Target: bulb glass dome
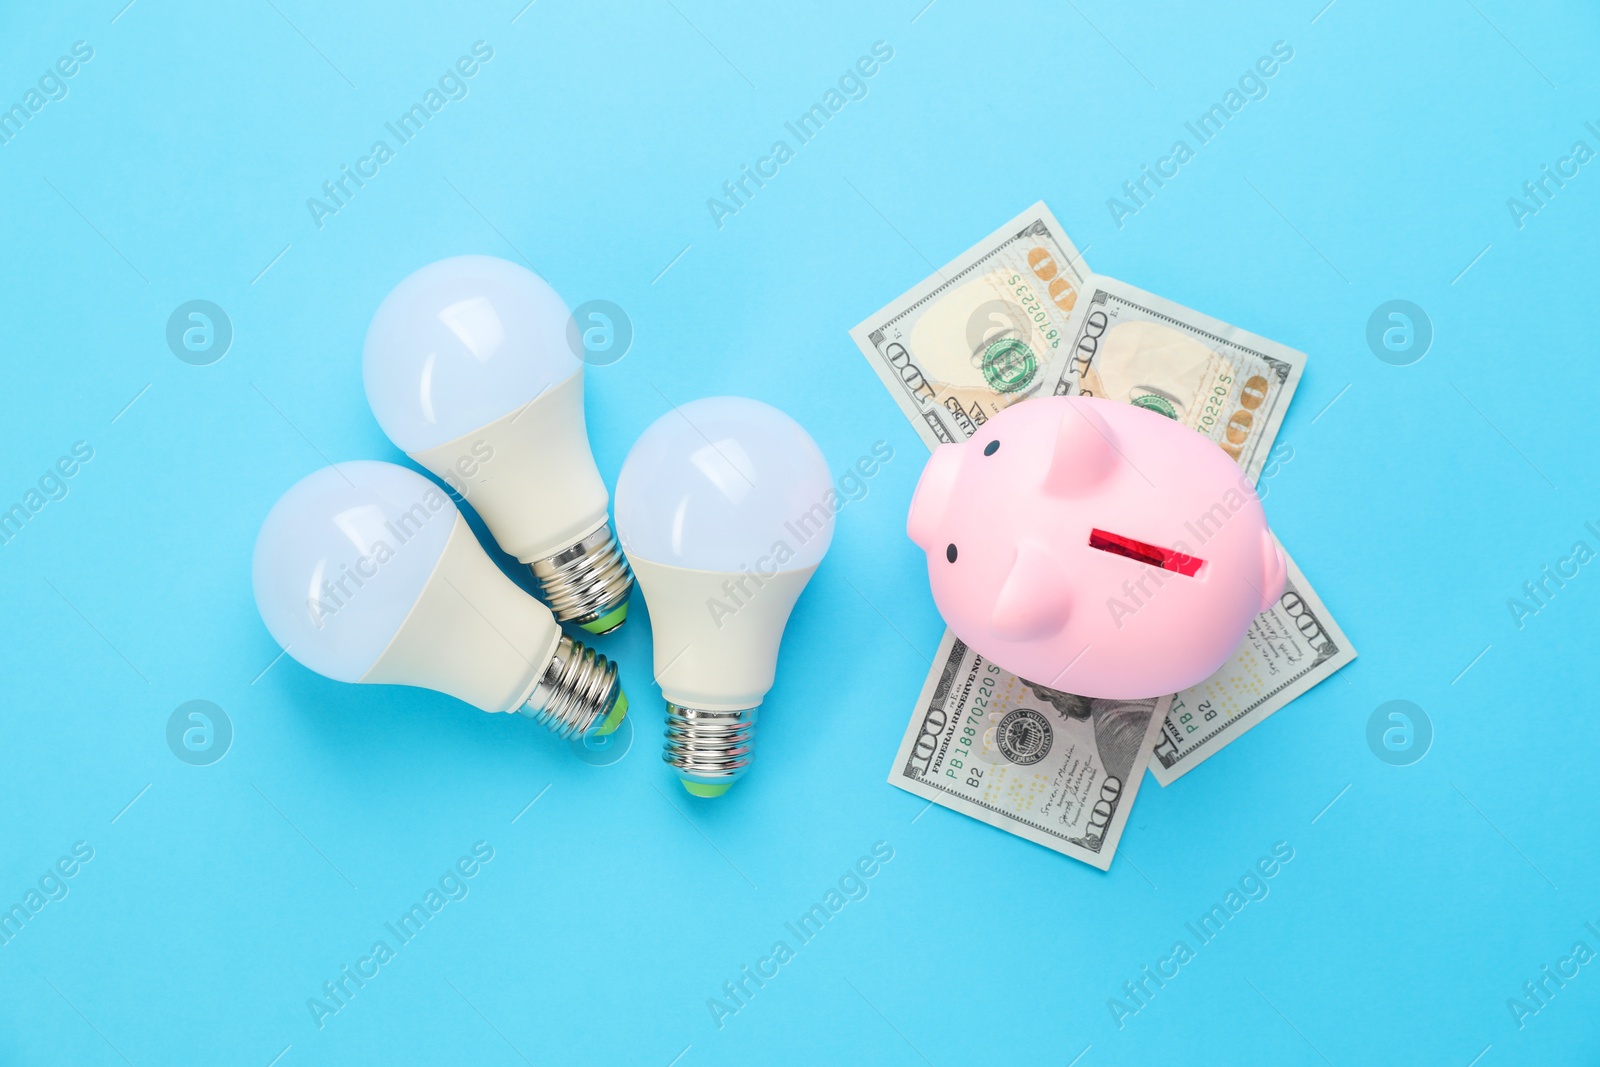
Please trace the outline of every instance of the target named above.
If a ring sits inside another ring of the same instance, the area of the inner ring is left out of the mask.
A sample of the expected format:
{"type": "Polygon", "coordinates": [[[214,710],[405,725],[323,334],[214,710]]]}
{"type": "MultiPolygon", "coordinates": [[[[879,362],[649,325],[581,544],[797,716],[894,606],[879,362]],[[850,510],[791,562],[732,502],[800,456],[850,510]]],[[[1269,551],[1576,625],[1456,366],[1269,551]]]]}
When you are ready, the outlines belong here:
{"type": "Polygon", "coordinates": [[[619,538],[628,553],[659,564],[706,571],[737,572],[742,566],[767,572],[799,570],[819,564],[832,538],[834,502],[830,474],[820,449],[797,421],[770,405],[741,397],[712,397],[684,404],[662,416],[642,434],[626,458],[615,489],[615,517],[619,538]]]}
{"type": "Polygon", "coordinates": [[[376,461],[356,461],[321,469],[292,486],[274,506],[262,526],[254,549],[252,579],[257,608],[270,633],[295,659],[314,671],[339,681],[358,682],[374,665],[405,622],[444,552],[458,509],[434,483],[407,468],[376,461]]]}
{"type": "Polygon", "coordinates": [[[566,337],[570,313],[561,297],[541,277],[516,264],[492,256],[472,255],[442,259],[409,275],[383,300],[368,329],[363,356],[363,379],[369,403],[384,432],[403,452],[417,453],[457,439],[516,410],[582,368],[566,337]]]}

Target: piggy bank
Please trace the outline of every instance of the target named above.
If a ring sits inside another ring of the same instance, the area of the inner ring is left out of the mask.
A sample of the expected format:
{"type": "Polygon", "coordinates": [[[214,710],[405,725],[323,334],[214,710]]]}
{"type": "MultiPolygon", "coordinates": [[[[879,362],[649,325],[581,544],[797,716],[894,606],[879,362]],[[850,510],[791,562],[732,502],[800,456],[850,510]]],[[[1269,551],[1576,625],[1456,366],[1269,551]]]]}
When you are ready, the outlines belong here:
{"type": "Polygon", "coordinates": [[[1253,485],[1228,455],[1204,436],[1154,411],[1091,397],[1041,397],[1018,402],[991,417],[968,442],[938,446],[922,474],[909,511],[907,534],[926,554],[933,597],[944,620],[962,641],[1001,667],[1034,683],[1088,697],[1141,699],[1184,690],[1213,674],[1239,645],[1254,617],[1281,597],[1286,581],[1286,559],[1270,533],[1253,485]]]}

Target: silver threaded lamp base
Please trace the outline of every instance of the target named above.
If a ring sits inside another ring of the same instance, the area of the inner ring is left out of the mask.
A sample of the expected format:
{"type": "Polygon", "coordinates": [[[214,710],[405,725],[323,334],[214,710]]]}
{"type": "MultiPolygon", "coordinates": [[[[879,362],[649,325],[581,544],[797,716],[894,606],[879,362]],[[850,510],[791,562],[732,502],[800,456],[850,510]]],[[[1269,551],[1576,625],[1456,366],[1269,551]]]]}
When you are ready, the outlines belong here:
{"type": "Polygon", "coordinates": [[[711,711],[686,707],[668,701],[667,706],[667,724],[664,760],[678,771],[684,788],[694,796],[707,798],[721,796],[746,771],[752,758],[754,733],[759,707],[730,711],[711,711]]]}
{"type": "Polygon", "coordinates": [[[628,598],[633,585],[632,574],[607,522],[578,542],[551,556],[530,564],[533,573],[540,583],[544,598],[559,621],[572,624],[597,635],[609,633],[621,625],[626,616],[628,598]]]}
{"type": "Polygon", "coordinates": [[[608,734],[617,728],[627,711],[628,703],[617,679],[616,665],[603,656],[563,635],[554,654],[531,693],[518,712],[545,726],[558,736],[567,739],[585,734],[592,729],[598,734],[608,734]]]}

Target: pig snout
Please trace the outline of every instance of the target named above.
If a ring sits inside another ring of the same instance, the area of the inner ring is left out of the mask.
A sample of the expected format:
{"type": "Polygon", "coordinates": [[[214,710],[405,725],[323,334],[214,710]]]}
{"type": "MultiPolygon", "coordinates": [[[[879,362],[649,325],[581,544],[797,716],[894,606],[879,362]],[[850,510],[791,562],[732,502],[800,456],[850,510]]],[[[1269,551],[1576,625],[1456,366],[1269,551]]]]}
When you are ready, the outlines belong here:
{"type": "Polygon", "coordinates": [[[920,477],[908,514],[907,533],[911,540],[926,552],[931,552],[940,544],[940,530],[944,527],[955,490],[955,485],[966,450],[962,444],[942,444],[934,450],[920,477]]]}

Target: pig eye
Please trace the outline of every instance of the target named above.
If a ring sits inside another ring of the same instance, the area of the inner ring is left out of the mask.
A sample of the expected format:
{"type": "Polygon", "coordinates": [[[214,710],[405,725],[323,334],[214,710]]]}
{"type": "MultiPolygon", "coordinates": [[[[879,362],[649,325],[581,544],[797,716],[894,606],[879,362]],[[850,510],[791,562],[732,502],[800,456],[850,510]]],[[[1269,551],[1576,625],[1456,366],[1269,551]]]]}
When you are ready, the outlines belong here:
{"type": "Polygon", "coordinates": [[[957,547],[952,543],[947,546],[946,555],[948,562],[952,563],[956,562],[957,556],[957,547]]]}
{"type": "Polygon", "coordinates": [[[999,448],[1001,443],[997,440],[992,440],[984,447],[983,454],[986,456],[992,456],[999,448]]]}

